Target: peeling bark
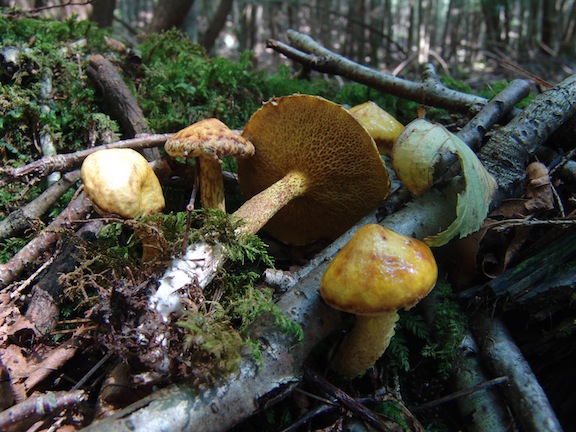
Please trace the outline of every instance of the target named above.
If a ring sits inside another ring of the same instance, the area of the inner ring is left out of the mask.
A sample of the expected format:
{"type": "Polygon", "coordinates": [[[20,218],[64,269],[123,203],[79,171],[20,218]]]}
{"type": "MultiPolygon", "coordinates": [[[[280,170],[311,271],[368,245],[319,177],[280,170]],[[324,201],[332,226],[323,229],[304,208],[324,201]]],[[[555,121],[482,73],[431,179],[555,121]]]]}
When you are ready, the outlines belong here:
{"type": "Polygon", "coordinates": [[[517,195],[520,191],[520,186],[525,178],[525,169],[529,160],[540,146],[557,130],[571,118],[576,115],[576,75],[572,75],[551,89],[538,95],[525,110],[506,125],[499,129],[481,149],[477,155],[487,169],[497,179],[498,190],[493,201],[493,207],[497,207],[505,197],[517,195]]]}

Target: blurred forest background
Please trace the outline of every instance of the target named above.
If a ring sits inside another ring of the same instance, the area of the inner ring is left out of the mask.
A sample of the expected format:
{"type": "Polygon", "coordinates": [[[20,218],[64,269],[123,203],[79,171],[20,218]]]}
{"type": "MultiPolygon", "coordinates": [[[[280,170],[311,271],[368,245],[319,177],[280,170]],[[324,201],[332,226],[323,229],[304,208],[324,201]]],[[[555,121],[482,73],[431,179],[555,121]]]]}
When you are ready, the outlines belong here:
{"type": "Polygon", "coordinates": [[[114,32],[137,44],[139,34],[159,32],[176,27],[187,33],[193,41],[200,43],[212,54],[234,59],[243,51],[252,50],[259,67],[270,70],[285,59],[265,50],[265,43],[268,38],[284,39],[284,31],[291,28],[308,34],[325,46],[355,61],[393,73],[406,73],[422,62],[433,61],[443,73],[460,79],[477,78],[479,73],[505,74],[510,68],[517,74],[524,71],[553,82],[573,73],[576,68],[576,0],[285,0],[281,1],[209,0],[95,0],[91,1],[1,0],[0,5],[27,10],[36,10],[44,16],[61,19],[74,15],[96,21],[101,27],[112,27],[114,32]]]}

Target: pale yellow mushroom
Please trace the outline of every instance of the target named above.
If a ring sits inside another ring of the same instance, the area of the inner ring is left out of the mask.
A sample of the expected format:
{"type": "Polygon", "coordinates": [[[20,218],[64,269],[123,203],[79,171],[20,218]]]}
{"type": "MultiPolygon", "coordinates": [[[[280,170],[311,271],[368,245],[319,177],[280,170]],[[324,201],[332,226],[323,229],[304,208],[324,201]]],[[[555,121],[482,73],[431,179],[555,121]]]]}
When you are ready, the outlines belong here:
{"type": "MultiPolygon", "coordinates": [[[[91,154],[85,159],[82,165],[80,176],[84,186],[84,190],[97,212],[103,216],[117,215],[126,219],[132,219],[145,214],[161,212],[164,208],[165,202],[161,185],[156,175],[144,157],[136,151],[131,149],[104,149],[91,154]]],[[[135,225],[136,234],[140,237],[143,247],[142,261],[152,261],[157,255],[159,247],[154,236],[150,237],[145,228],[135,225]]]]}
{"type": "Polygon", "coordinates": [[[358,121],[364,125],[375,141],[380,153],[388,155],[390,154],[394,143],[399,135],[403,131],[404,127],[399,121],[374,102],[370,101],[352,107],[349,111],[356,117],[358,121]]]}

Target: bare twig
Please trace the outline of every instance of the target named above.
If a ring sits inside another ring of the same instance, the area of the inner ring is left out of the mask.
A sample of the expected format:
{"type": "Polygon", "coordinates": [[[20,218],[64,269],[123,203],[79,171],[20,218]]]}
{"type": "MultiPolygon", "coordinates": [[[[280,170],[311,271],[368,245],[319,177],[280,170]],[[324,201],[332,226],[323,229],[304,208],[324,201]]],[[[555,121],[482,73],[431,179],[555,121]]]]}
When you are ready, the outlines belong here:
{"type": "Polygon", "coordinates": [[[24,229],[31,227],[35,219],[39,219],[66,191],[72,187],[79,178],[79,171],[75,170],[66,174],[42,193],[42,194],[32,201],[9,214],[4,220],[0,221],[0,239],[7,238],[13,236],[18,232],[24,229]]]}
{"type": "Polygon", "coordinates": [[[304,377],[321,390],[326,393],[334,397],[343,407],[352,412],[380,431],[403,431],[402,427],[391,419],[385,421],[383,417],[378,416],[375,412],[360,403],[341,389],[335,386],[307,367],[304,372],[304,377]]]}
{"type": "Polygon", "coordinates": [[[68,392],[64,391],[58,392],[49,392],[32,396],[20,403],[0,412],[0,430],[14,430],[15,426],[25,422],[27,426],[21,429],[24,430],[33,423],[49,416],[53,416],[67,408],[73,407],[89,399],[87,395],[82,389],[68,392]]]}
{"type": "Polygon", "coordinates": [[[479,391],[484,390],[490,387],[508,382],[508,377],[502,376],[503,377],[498,377],[455,392],[445,396],[423,404],[422,404],[410,410],[414,413],[432,408],[447,402],[453,401],[472,394],[479,391]]]}
{"type": "Polygon", "coordinates": [[[45,176],[54,171],[69,171],[79,167],[85,158],[89,155],[97,151],[110,148],[125,148],[142,149],[156,147],[164,144],[173,134],[145,134],[134,138],[101,145],[92,148],[71,153],[45,157],[26,165],[16,168],[8,167],[0,168],[0,187],[3,187],[10,183],[28,175],[33,174],[40,177],[45,176]]]}

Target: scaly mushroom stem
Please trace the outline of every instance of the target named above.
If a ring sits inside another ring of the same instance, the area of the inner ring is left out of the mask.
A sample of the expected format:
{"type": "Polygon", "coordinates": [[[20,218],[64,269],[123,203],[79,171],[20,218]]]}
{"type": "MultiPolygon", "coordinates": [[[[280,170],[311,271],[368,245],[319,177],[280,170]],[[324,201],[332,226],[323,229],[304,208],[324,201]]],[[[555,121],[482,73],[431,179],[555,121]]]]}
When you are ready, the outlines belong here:
{"type": "Polygon", "coordinates": [[[340,345],[333,359],[332,368],[341,375],[348,378],[354,378],[363,375],[367,369],[371,367],[382,355],[389,345],[391,339],[395,333],[395,323],[399,320],[398,312],[394,311],[378,316],[357,316],[356,321],[351,331],[347,335],[340,345]]]}
{"type": "Polygon", "coordinates": [[[306,181],[306,176],[302,173],[298,171],[291,171],[282,178],[247,201],[233,214],[243,219],[245,223],[241,228],[241,232],[247,234],[255,234],[281,209],[287,204],[295,198],[304,194],[307,190],[306,181]]]}
{"type": "Polygon", "coordinates": [[[199,163],[200,175],[200,195],[203,208],[213,208],[225,212],[225,205],[224,186],[220,160],[209,158],[198,158],[197,161],[199,163]]]}

